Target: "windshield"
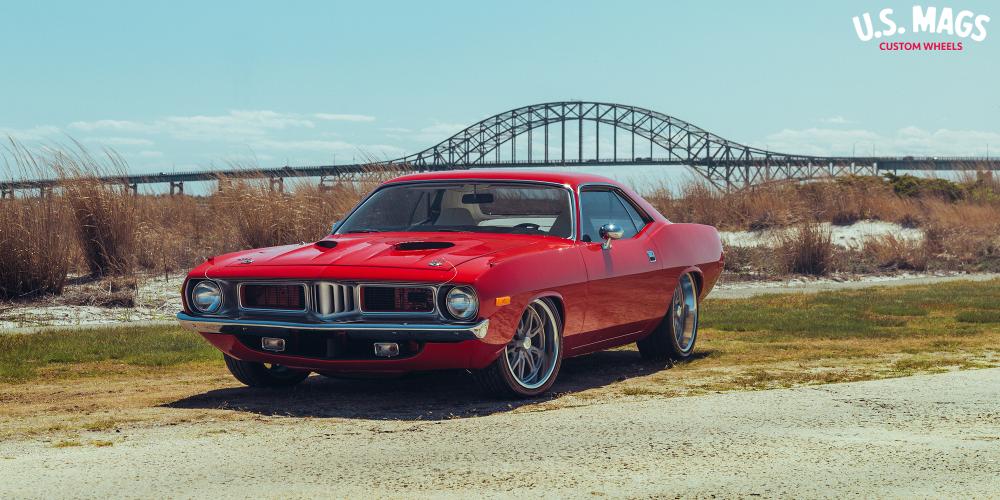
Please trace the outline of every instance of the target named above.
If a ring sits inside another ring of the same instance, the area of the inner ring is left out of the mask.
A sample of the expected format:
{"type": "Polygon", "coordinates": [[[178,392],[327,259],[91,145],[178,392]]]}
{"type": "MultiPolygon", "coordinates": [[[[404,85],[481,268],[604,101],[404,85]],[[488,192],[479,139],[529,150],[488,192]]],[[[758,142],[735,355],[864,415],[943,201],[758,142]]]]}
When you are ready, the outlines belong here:
{"type": "Polygon", "coordinates": [[[340,225],[337,234],[369,232],[404,231],[452,231],[548,235],[569,238],[573,235],[569,191],[563,187],[528,184],[504,183],[433,183],[429,182],[385,187],[377,191],[340,225]]]}

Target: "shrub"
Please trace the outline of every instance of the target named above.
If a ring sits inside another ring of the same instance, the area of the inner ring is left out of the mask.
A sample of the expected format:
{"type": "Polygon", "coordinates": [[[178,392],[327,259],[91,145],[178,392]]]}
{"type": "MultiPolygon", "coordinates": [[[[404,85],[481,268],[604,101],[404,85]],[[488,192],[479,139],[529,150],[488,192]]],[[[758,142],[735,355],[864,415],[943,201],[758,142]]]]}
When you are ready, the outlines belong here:
{"type": "Polygon", "coordinates": [[[897,195],[911,197],[926,197],[930,196],[942,198],[952,202],[963,198],[964,190],[958,183],[944,179],[918,177],[907,174],[900,176],[888,172],[883,174],[897,195]]]}
{"type": "Polygon", "coordinates": [[[864,242],[863,251],[865,258],[870,259],[880,270],[894,270],[892,269],[922,271],[927,269],[928,261],[926,249],[922,241],[915,241],[898,238],[891,234],[868,239],[864,242]]]}
{"type": "Polygon", "coordinates": [[[826,275],[830,270],[834,251],[830,232],[823,230],[818,224],[802,224],[786,231],[778,232],[776,238],[775,253],[784,272],[811,275],[826,275]]]}

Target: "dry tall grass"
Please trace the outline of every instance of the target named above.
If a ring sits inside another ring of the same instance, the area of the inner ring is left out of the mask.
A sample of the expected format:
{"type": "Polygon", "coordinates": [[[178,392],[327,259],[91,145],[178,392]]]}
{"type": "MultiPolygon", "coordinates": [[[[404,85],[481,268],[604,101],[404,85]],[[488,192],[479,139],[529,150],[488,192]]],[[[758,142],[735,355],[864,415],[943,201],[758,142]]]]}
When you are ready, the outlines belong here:
{"type": "Polygon", "coordinates": [[[779,232],[774,247],[774,251],[783,272],[790,273],[812,275],[825,275],[830,271],[834,252],[834,248],[829,231],[825,231],[815,224],[803,224],[785,231],[779,232]]]}
{"type": "MultiPolygon", "coordinates": [[[[25,199],[0,199],[0,277],[0,299],[8,300],[61,292],[69,271],[73,248],[66,238],[69,217],[64,198],[59,195],[25,199]]],[[[42,159],[12,141],[6,149],[4,161],[6,169],[12,176],[31,177],[43,170],[42,159]]]]}
{"type": "MultiPolygon", "coordinates": [[[[341,179],[321,188],[311,179],[288,180],[282,189],[273,189],[267,180],[219,179],[219,190],[204,196],[135,195],[122,184],[101,184],[93,178],[98,175],[123,175],[129,167],[112,150],[97,158],[78,145],[70,148],[47,148],[36,154],[12,142],[5,154],[7,177],[50,177],[54,171],[64,179],[60,187],[44,198],[24,197],[0,202],[0,299],[60,292],[68,273],[127,275],[135,270],[166,274],[182,272],[210,256],[241,249],[314,241],[324,236],[336,221],[377,185],[401,173],[375,164],[359,177],[341,179]]],[[[784,228],[774,248],[728,249],[727,269],[741,274],[780,273],[822,274],[839,270],[856,271],[898,269],[1000,269],[1000,182],[988,176],[963,179],[958,184],[939,180],[923,184],[911,178],[887,179],[854,177],[823,182],[770,184],[732,193],[722,193],[701,183],[691,183],[677,196],[664,185],[643,188],[645,197],[673,221],[712,224],[723,230],[748,230],[784,228]],[[869,241],[861,251],[842,251],[831,245],[830,236],[815,225],[819,222],[846,224],[865,219],[883,220],[923,229],[927,237],[920,243],[888,237],[869,241]]]]}
{"type": "Polygon", "coordinates": [[[94,156],[78,144],[75,148],[53,150],[50,156],[51,167],[60,175],[63,194],[72,210],[79,246],[90,274],[96,277],[112,274],[117,275],[129,274],[134,270],[138,228],[140,224],[138,209],[139,199],[132,194],[126,184],[109,184],[99,181],[95,177],[111,175],[125,177],[129,167],[120,156],[109,150],[100,158],[94,156]]]}

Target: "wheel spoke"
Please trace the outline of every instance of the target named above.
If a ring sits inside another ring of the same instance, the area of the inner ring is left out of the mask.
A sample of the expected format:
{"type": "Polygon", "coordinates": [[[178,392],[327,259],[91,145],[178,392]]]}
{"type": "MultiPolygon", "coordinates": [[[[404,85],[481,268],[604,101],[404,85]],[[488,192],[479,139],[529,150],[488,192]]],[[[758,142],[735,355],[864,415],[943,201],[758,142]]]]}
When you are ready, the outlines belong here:
{"type": "Polygon", "coordinates": [[[527,337],[532,338],[536,336],[538,332],[542,327],[543,323],[537,311],[533,307],[529,309],[529,325],[526,333],[527,337]]]}
{"type": "Polygon", "coordinates": [[[518,323],[517,331],[506,347],[507,364],[509,372],[518,383],[528,389],[536,388],[545,383],[552,374],[559,347],[558,340],[559,333],[554,312],[546,302],[540,299],[531,303],[524,311],[518,323]]]}
{"type": "Polygon", "coordinates": [[[530,351],[524,356],[527,362],[529,373],[535,373],[537,365],[534,357],[530,351]]]}

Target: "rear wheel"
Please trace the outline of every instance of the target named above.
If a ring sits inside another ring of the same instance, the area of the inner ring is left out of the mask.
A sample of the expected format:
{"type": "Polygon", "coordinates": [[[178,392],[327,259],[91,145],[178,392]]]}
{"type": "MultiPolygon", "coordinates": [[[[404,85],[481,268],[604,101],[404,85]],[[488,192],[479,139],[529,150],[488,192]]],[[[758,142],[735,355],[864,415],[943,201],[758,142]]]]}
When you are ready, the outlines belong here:
{"type": "Polygon", "coordinates": [[[562,322],[557,309],[550,299],[542,298],[531,302],[522,314],[515,335],[498,358],[487,368],[474,372],[474,376],[479,385],[488,393],[495,396],[521,398],[537,396],[547,391],[553,384],[561,367],[562,355],[562,322]]]}
{"type": "Polygon", "coordinates": [[[307,378],[311,372],[291,369],[281,365],[246,361],[236,359],[224,354],[224,359],[228,369],[236,379],[250,387],[288,387],[298,384],[307,378]]]}
{"type": "Polygon", "coordinates": [[[654,360],[676,359],[681,360],[690,357],[694,350],[697,334],[699,314],[698,307],[698,289],[692,273],[685,273],[680,278],[672,296],[670,305],[667,314],[653,332],[648,336],[638,341],[637,345],[643,358],[654,360]]]}

